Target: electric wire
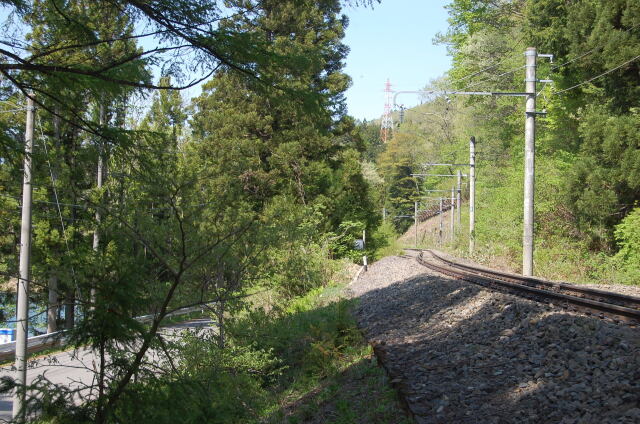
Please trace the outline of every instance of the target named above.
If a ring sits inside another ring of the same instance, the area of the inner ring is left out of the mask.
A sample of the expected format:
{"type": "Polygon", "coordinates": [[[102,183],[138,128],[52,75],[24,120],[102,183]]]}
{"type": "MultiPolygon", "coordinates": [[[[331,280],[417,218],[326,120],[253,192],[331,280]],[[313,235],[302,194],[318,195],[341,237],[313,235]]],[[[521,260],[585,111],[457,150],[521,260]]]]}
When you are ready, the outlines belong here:
{"type": "Polygon", "coordinates": [[[5,110],[1,110],[0,113],[14,113],[24,111],[27,109],[25,108],[21,108],[23,109],[15,109],[5,110]]]}
{"type": "MultiPolygon", "coordinates": [[[[451,86],[455,84],[473,77],[485,72],[489,70],[497,67],[502,64],[509,59],[514,56],[506,56],[501,59],[493,64],[486,67],[480,70],[457,80],[452,81],[447,85],[451,86]]],[[[521,44],[524,39],[524,35],[523,35],[507,50],[513,50],[521,44]]],[[[462,90],[466,89],[467,84],[462,90]]]]}
{"type": "MultiPolygon", "coordinates": [[[[46,159],[48,166],[50,177],[56,205],[60,220],[63,236],[68,257],[71,257],[71,254],[65,225],[61,210],[56,184],[56,179],[54,175],[51,163],[46,141],[42,127],[40,116],[36,114],[34,110],[33,114],[37,116],[35,121],[40,133],[40,139],[44,147],[46,159]]],[[[76,278],[75,267],[71,265],[72,280],[78,291],[78,294],[81,296],[80,288],[76,278]]]]}
{"type": "Polygon", "coordinates": [[[572,90],[585,84],[589,83],[621,68],[626,65],[631,63],[640,58],[640,55],[633,58],[622,63],[613,68],[610,69],[600,74],[582,82],[570,87],[569,88],[554,92],[553,94],[556,95],[572,90]]]}
{"type": "Polygon", "coordinates": [[[502,77],[516,72],[519,70],[524,69],[525,65],[520,65],[517,67],[497,75],[488,77],[488,78],[476,82],[471,84],[466,85],[462,90],[466,90],[472,87],[479,85],[488,81],[494,80],[502,77]]]}
{"type": "MultiPolygon", "coordinates": [[[[603,47],[606,44],[601,44],[581,54],[575,58],[554,66],[549,69],[553,71],[561,67],[565,66],[578,60],[592,53],[598,49],[603,47]]],[[[633,26],[624,31],[625,32],[629,32],[636,28],[640,27],[640,24],[637,24],[633,26]]]]}

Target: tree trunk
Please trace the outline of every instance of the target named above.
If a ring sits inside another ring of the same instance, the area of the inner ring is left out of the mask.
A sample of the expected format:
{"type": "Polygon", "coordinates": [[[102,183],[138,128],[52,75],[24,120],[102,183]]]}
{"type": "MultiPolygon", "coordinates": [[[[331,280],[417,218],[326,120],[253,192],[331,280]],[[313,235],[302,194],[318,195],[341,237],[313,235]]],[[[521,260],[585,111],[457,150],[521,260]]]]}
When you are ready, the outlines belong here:
{"type": "Polygon", "coordinates": [[[48,291],[48,302],[47,325],[47,333],[52,333],[57,331],[57,325],[58,293],[58,280],[56,275],[52,274],[49,278],[48,291]]]}

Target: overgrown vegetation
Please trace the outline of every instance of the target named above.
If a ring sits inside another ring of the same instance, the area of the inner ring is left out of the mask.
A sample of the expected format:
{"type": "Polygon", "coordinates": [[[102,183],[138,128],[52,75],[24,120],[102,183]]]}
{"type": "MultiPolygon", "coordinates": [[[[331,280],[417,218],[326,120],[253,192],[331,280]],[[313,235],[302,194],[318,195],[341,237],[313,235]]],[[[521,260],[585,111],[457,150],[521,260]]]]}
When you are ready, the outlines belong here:
{"type": "MultiPolygon", "coordinates": [[[[409,423],[399,405],[395,392],[388,383],[384,370],[378,366],[370,348],[357,327],[350,312],[357,302],[345,297],[345,283],[335,281],[324,287],[319,287],[302,296],[272,304],[264,301],[264,297],[256,297],[254,305],[229,323],[225,346],[221,347],[215,331],[199,331],[190,333],[169,346],[175,367],[152,382],[143,380],[133,384],[114,413],[123,422],[156,423],[186,422],[239,423],[409,423]]],[[[77,422],[82,419],[81,410],[71,408],[64,414],[52,407],[56,418],[44,418],[43,422],[77,422]]]]}
{"type": "MultiPolygon", "coordinates": [[[[634,260],[640,252],[632,241],[631,223],[640,197],[638,171],[640,59],[640,7],[637,2],[601,1],[520,0],[497,2],[454,0],[449,3],[449,30],[434,40],[446,45],[453,59],[453,66],[446,76],[427,85],[424,90],[499,91],[523,92],[524,60],[523,53],[526,47],[535,46],[539,53],[554,54],[554,64],[543,58],[538,59],[538,79],[552,79],[553,83],[538,83],[538,110],[548,113],[537,118],[536,155],[536,228],[535,273],[547,277],[583,281],[639,283],[634,260]]],[[[384,178],[385,203],[390,215],[413,215],[413,201],[420,200],[422,209],[438,201],[423,198],[426,189],[451,189],[452,180],[440,178],[411,178],[410,173],[425,172],[424,162],[468,163],[468,138],[475,135],[477,142],[477,256],[501,257],[504,264],[517,272],[521,266],[524,104],[520,99],[499,97],[439,96],[425,96],[423,105],[404,111],[404,121],[396,128],[393,139],[381,150],[371,140],[368,156],[375,156],[378,170],[384,178]]],[[[402,232],[412,223],[406,219],[396,219],[396,229],[402,232]]],[[[431,167],[437,173],[455,173],[457,168],[431,167]]],[[[460,253],[466,252],[466,241],[457,244],[460,253]]],[[[364,124],[363,134],[370,134],[371,124],[364,124]]]]}
{"type": "MultiPolygon", "coordinates": [[[[19,220],[25,94],[37,103],[34,162],[33,267],[30,284],[32,298],[53,310],[49,325],[67,328],[72,346],[92,349],[96,364],[85,368],[95,376],[87,388],[76,389],[42,380],[30,387],[23,415],[102,423],[133,419],[131,402],[143,400],[138,409],[156,418],[154,411],[171,397],[198,410],[199,420],[218,409],[235,393],[212,393],[205,377],[175,379],[175,361],[157,330],[168,313],[187,305],[209,305],[217,327],[209,362],[199,372],[223,385],[231,384],[220,370],[234,368],[245,374],[240,361],[257,361],[250,346],[234,346],[230,326],[257,290],[269,290],[278,302],[295,299],[324,284],[333,270],[329,258],[355,257],[354,242],[366,229],[371,253],[386,240],[375,235],[381,216],[375,209],[375,196],[363,172],[364,146],[352,118],[346,115],[344,93],[351,80],[342,70],[348,49],[341,43],[348,20],[341,13],[342,4],[369,4],[373,2],[332,0],[147,2],[125,1],[44,0],[34,2],[8,1],[0,73],[0,224],[0,270],[3,280],[13,283],[18,276],[19,220]],[[184,99],[178,91],[204,81],[202,94],[195,99],[184,99]],[[133,317],[152,314],[152,323],[142,324],[133,317]],[[149,354],[160,356],[157,361],[147,361],[149,354]]],[[[258,382],[249,378],[236,387],[251,394],[258,382]]],[[[6,378],[1,389],[11,391],[15,382],[6,378]]],[[[165,410],[167,419],[180,416],[165,410]]]]}

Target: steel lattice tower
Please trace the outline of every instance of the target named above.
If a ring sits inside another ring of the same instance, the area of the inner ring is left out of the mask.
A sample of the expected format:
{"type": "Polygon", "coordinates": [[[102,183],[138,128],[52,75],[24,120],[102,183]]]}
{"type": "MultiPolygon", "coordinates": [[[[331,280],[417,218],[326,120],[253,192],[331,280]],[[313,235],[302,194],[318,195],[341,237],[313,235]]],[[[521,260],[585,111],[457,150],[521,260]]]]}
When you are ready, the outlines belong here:
{"type": "Polygon", "coordinates": [[[384,111],[383,115],[381,119],[381,124],[380,137],[383,143],[386,143],[391,135],[393,130],[393,119],[391,114],[391,110],[392,94],[391,84],[388,78],[385,85],[385,102],[384,111]]]}

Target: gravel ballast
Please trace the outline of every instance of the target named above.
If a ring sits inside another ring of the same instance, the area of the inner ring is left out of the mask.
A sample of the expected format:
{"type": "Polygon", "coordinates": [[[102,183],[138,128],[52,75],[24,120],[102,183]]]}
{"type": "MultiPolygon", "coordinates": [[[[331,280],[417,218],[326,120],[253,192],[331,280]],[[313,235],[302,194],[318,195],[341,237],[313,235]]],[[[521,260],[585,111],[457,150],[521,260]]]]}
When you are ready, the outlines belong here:
{"type": "Polygon", "coordinates": [[[640,329],[619,325],[511,295],[490,291],[477,285],[436,274],[419,265],[412,257],[386,257],[375,263],[351,285],[352,295],[360,299],[355,317],[390,375],[391,380],[403,395],[417,423],[640,423],[640,329]]]}

